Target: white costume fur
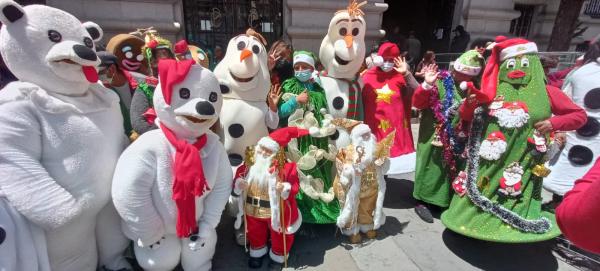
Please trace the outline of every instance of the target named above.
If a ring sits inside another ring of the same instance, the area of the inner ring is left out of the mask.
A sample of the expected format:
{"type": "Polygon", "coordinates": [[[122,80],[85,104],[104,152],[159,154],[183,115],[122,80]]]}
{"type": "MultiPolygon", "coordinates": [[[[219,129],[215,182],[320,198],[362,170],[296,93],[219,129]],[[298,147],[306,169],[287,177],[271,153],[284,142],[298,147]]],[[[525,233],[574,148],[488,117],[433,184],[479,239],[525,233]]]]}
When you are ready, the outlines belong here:
{"type": "MultiPolygon", "coordinates": [[[[329,113],[335,118],[346,118],[348,109],[349,98],[348,83],[340,79],[352,80],[356,78],[358,72],[365,58],[365,51],[366,51],[364,38],[366,30],[366,22],[362,16],[354,17],[350,17],[347,11],[343,11],[334,15],[330,23],[327,34],[324,38],[320,47],[319,58],[324,66],[328,76],[321,76],[320,79],[322,87],[325,91],[329,113]],[[358,28],[359,34],[353,37],[352,45],[348,48],[344,40],[344,36],[339,35],[341,27],[347,29],[347,34],[352,35],[353,29],[358,28]],[[333,100],[340,96],[344,101],[343,105],[340,109],[336,109],[333,105],[333,100]],[[336,60],[336,56],[345,61],[350,61],[345,65],[341,65],[336,60]],[[348,22],[343,22],[337,23],[341,20],[348,20],[348,22]],[[360,20],[352,22],[353,19],[360,20]]],[[[336,142],[336,147],[340,149],[350,144],[350,137],[348,133],[344,128],[338,129],[339,136],[336,142]]]]}
{"type": "Polygon", "coordinates": [[[102,32],[96,24],[84,23],[64,11],[40,5],[22,7],[13,1],[1,0],[0,5],[0,20],[3,24],[0,34],[0,51],[8,67],[20,81],[9,84],[0,93],[0,217],[0,226],[7,230],[7,242],[0,244],[0,270],[96,270],[98,262],[113,270],[130,267],[120,254],[128,242],[120,232],[118,220],[110,201],[110,189],[113,170],[119,155],[126,143],[117,96],[97,83],[91,84],[81,71],[84,65],[89,71],[100,62],[95,55],[92,40],[99,40],[102,32]],[[48,30],[60,32],[61,40],[50,41],[48,30]],[[74,63],[62,62],[68,59],[74,63]]]}
{"type": "Polygon", "coordinates": [[[173,86],[172,103],[168,106],[164,100],[160,84],[155,91],[153,101],[158,118],[157,122],[171,129],[178,138],[193,142],[203,134],[207,134],[207,142],[200,152],[205,176],[209,189],[202,196],[196,199],[196,214],[199,230],[197,236],[181,239],[176,236],[176,225],[177,209],[172,197],[172,185],[175,150],[160,129],[155,130],[142,134],[122,155],[116,167],[112,191],[115,205],[124,222],[123,227],[126,236],[135,242],[134,249],[138,263],[146,270],[173,270],[180,261],[184,270],[210,270],[217,239],[215,228],[218,224],[224,207],[231,192],[232,176],[226,153],[217,136],[208,129],[217,121],[223,98],[220,94],[218,81],[210,71],[198,65],[194,65],[184,81],[173,86]],[[218,100],[212,103],[216,112],[211,115],[201,115],[196,110],[196,104],[208,101],[212,91],[218,94],[218,100]],[[189,100],[180,98],[178,89],[187,87],[191,92],[189,100]],[[190,123],[184,116],[190,116],[208,120],[199,124],[190,123]]]}
{"type": "MultiPolygon", "coordinates": [[[[600,142],[600,134],[590,137],[585,137],[579,136],[574,130],[567,133],[567,141],[565,146],[560,154],[558,160],[550,162],[548,166],[551,172],[544,180],[543,187],[547,190],[559,195],[563,195],[572,189],[574,182],[584,176],[589,170],[600,156],[600,149],[597,147],[600,142]],[[570,162],[568,158],[568,154],[571,148],[577,145],[585,146],[593,152],[593,159],[589,164],[582,166],[575,165],[570,162]]],[[[600,122],[600,110],[595,110],[585,107],[584,102],[584,98],[590,90],[600,87],[600,81],[597,80],[600,76],[600,62],[592,62],[581,67],[571,75],[570,84],[564,88],[572,91],[572,96],[573,102],[586,110],[588,118],[594,118],[600,122]]]]}

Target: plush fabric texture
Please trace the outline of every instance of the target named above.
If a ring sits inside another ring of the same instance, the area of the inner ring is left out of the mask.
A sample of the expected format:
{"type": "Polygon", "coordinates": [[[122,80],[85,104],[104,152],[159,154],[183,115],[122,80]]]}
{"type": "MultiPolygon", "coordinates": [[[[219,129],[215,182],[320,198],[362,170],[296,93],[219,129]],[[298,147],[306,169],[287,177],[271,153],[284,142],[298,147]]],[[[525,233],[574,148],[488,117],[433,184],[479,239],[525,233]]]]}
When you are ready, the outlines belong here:
{"type": "MultiPolygon", "coordinates": [[[[13,1],[3,0],[0,4],[0,20],[3,24],[0,33],[0,52],[9,69],[21,81],[10,84],[0,91],[0,144],[4,147],[0,151],[0,189],[2,193],[3,209],[0,213],[7,213],[12,217],[5,222],[19,227],[18,233],[11,232],[12,243],[17,248],[9,250],[10,260],[0,262],[0,270],[6,264],[17,267],[8,270],[96,270],[99,258],[100,264],[118,269],[131,267],[125,262],[113,266],[118,259],[106,257],[108,248],[114,252],[121,252],[118,239],[113,247],[100,240],[119,237],[118,223],[104,226],[118,231],[97,232],[97,216],[110,201],[111,176],[118,157],[125,145],[125,139],[117,95],[97,83],[98,77],[95,67],[101,62],[95,54],[94,41],[101,37],[102,30],[92,23],[82,23],[70,14],[51,7],[39,5],[20,6],[13,1]],[[87,238],[73,238],[73,236],[84,236],[87,238]]],[[[0,259],[7,259],[4,251],[0,251],[0,259]]]]}
{"type": "MultiPolygon", "coordinates": [[[[583,176],[593,166],[594,162],[600,155],[600,149],[597,147],[600,142],[600,134],[596,134],[588,137],[582,136],[575,131],[569,131],[567,134],[567,141],[557,160],[549,162],[549,167],[552,171],[544,180],[544,188],[558,195],[563,195],[567,192],[572,189],[575,181],[583,176]],[[568,156],[571,149],[576,146],[581,146],[586,147],[592,151],[593,155],[591,162],[585,165],[578,166],[569,161],[568,156]]],[[[596,79],[600,74],[600,64],[597,62],[592,62],[581,67],[571,75],[568,88],[572,89],[572,98],[574,103],[585,109],[588,118],[600,121],[600,111],[591,109],[586,106],[584,100],[587,94],[592,90],[600,87],[600,82],[596,79]]]]}

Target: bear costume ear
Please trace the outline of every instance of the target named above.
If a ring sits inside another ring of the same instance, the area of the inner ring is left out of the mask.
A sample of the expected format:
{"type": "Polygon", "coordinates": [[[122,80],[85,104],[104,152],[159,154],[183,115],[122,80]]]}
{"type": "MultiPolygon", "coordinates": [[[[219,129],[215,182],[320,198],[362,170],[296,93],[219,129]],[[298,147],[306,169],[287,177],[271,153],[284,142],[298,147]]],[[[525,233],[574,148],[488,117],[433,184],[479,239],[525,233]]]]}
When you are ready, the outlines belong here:
{"type": "Polygon", "coordinates": [[[0,22],[5,25],[11,24],[24,17],[25,13],[25,12],[21,6],[15,2],[10,0],[0,0],[0,22]]]}
{"type": "Polygon", "coordinates": [[[101,40],[103,36],[103,31],[98,24],[95,23],[90,21],[87,21],[82,24],[90,35],[94,42],[97,42],[101,40]]]}

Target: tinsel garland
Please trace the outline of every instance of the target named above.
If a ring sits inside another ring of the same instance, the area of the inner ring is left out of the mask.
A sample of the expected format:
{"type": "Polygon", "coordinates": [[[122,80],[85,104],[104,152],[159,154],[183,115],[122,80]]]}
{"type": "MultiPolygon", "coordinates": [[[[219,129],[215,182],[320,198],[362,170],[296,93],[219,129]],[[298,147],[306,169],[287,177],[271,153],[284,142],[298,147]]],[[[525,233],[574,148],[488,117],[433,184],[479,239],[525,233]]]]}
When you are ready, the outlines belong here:
{"type": "Polygon", "coordinates": [[[482,107],[478,107],[475,111],[475,116],[471,127],[470,134],[467,145],[468,156],[466,189],[467,187],[467,194],[473,204],[485,211],[494,215],[504,222],[521,231],[542,234],[550,230],[551,224],[549,220],[544,217],[534,220],[529,220],[522,217],[518,214],[510,210],[499,204],[493,202],[481,194],[477,186],[477,182],[479,167],[479,151],[485,118],[486,113],[482,107]]]}
{"type": "Polygon", "coordinates": [[[452,181],[457,175],[456,161],[454,155],[454,146],[456,141],[452,125],[452,120],[456,113],[459,104],[453,104],[454,94],[454,82],[450,73],[446,71],[441,72],[443,86],[445,90],[445,97],[443,105],[440,101],[439,94],[439,90],[436,83],[434,84],[430,98],[429,104],[431,109],[438,124],[441,128],[442,132],[438,134],[443,146],[443,160],[449,171],[449,176],[452,181]]]}

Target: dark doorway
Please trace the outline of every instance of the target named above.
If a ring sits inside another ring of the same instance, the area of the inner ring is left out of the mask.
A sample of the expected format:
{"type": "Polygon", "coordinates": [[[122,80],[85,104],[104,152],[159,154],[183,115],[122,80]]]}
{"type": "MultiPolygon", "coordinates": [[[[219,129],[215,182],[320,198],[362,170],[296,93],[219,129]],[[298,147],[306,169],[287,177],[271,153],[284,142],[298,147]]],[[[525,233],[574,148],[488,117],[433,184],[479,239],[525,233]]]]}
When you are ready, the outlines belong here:
{"type": "Polygon", "coordinates": [[[282,0],[184,0],[184,18],[186,33],[186,37],[189,42],[197,44],[206,49],[213,50],[217,44],[225,50],[229,40],[236,35],[244,33],[247,28],[251,27],[262,34],[267,40],[269,44],[280,38],[283,32],[282,7],[282,0]]]}
{"type": "Polygon", "coordinates": [[[383,15],[382,28],[386,30],[386,36],[394,41],[399,40],[399,45],[404,52],[407,48],[404,40],[407,38],[410,31],[414,31],[416,36],[421,42],[421,53],[427,50],[432,50],[438,53],[448,52],[451,38],[454,9],[457,0],[431,0],[409,1],[401,1],[385,0],[388,5],[388,9],[383,15]],[[394,33],[395,27],[399,30],[398,34],[394,33]]]}

